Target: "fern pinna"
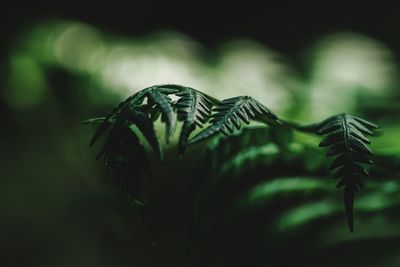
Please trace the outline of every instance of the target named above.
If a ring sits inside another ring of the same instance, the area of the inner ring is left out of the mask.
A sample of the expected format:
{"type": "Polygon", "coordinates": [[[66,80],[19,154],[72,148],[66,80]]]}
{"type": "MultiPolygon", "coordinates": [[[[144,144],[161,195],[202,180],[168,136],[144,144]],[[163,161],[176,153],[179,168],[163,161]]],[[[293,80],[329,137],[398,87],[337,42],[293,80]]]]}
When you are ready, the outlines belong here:
{"type": "Polygon", "coordinates": [[[377,128],[377,125],[355,116],[344,114],[341,114],[331,117],[321,122],[304,128],[321,135],[327,136],[319,143],[319,147],[328,147],[327,156],[332,157],[336,157],[334,161],[330,164],[330,171],[336,170],[333,176],[334,179],[338,179],[337,188],[344,187],[344,202],[349,229],[353,232],[353,205],[355,193],[363,186],[362,179],[370,173],[361,164],[372,164],[371,158],[373,154],[371,150],[368,146],[371,142],[365,135],[374,135],[373,130],[377,128]]]}
{"type": "Polygon", "coordinates": [[[141,184],[143,178],[151,174],[151,168],[143,147],[140,143],[139,139],[128,127],[115,126],[111,131],[109,136],[103,148],[98,157],[104,156],[104,163],[111,176],[113,177],[122,190],[127,192],[128,196],[132,198],[134,207],[138,208],[142,208],[145,202],[145,198],[142,191],[141,184]],[[136,165],[142,166],[137,170],[136,165]]]}
{"type": "Polygon", "coordinates": [[[210,126],[191,139],[189,143],[192,144],[200,141],[220,132],[225,135],[229,135],[233,133],[235,129],[239,130],[241,127],[241,121],[243,121],[247,124],[249,124],[251,120],[255,120],[269,124],[275,123],[279,124],[278,118],[272,111],[256,100],[248,96],[240,96],[227,99],[221,102],[214,108],[214,112],[211,117],[210,126]]]}
{"type": "Polygon", "coordinates": [[[140,180],[151,172],[145,150],[138,137],[131,127],[136,126],[161,160],[164,158],[161,143],[154,129],[153,124],[160,116],[166,126],[165,137],[167,144],[172,139],[176,126],[177,120],[183,122],[178,143],[179,155],[183,154],[187,146],[212,137],[220,133],[226,136],[231,135],[242,128],[242,123],[248,124],[252,121],[257,121],[267,125],[273,130],[277,132],[290,129],[314,133],[326,136],[318,146],[323,147],[330,147],[327,153],[329,157],[337,156],[330,166],[330,170],[336,170],[333,178],[340,179],[336,187],[344,187],[344,201],[349,229],[353,232],[353,204],[355,193],[363,186],[362,178],[368,174],[363,164],[371,164],[372,152],[368,146],[370,142],[366,136],[372,135],[376,125],[360,118],[346,114],[340,114],[329,118],[319,123],[303,126],[279,119],[272,111],[258,101],[248,96],[234,97],[220,101],[193,88],[177,85],[156,85],[144,89],[129,97],[112,110],[106,117],[87,120],[86,123],[101,123],[91,141],[92,146],[109,128],[109,132],[100,156],[105,155],[105,164],[109,171],[133,199],[135,203],[143,207],[145,203],[145,199],[142,193],[140,180]],[[207,126],[190,139],[190,135],[198,128],[202,128],[207,126]],[[171,99],[173,94],[177,101],[171,99]]]}
{"type": "Polygon", "coordinates": [[[178,117],[183,123],[179,141],[179,153],[182,154],[186,147],[189,136],[195,129],[197,127],[202,128],[204,124],[208,122],[211,116],[212,111],[212,107],[219,102],[219,101],[207,95],[192,88],[185,87],[175,95],[181,98],[177,101],[176,106],[178,113],[178,117]]]}

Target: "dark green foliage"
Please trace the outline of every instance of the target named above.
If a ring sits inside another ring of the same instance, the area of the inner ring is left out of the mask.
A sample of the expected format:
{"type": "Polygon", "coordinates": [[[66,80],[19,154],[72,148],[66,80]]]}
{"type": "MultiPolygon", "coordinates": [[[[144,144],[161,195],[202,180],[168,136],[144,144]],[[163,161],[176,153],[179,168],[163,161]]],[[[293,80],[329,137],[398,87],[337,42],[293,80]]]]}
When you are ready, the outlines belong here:
{"type": "Polygon", "coordinates": [[[103,124],[107,119],[103,117],[95,118],[84,121],[85,124],[100,124],[97,134],[100,128],[104,133],[103,127],[106,125],[107,128],[114,124],[116,125],[112,127],[118,127],[122,126],[129,127],[135,125],[141,132],[161,160],[163,159],[163,154],[162,147],[160,141],[155,132],[153,126],[151,119],[147,116],[145,112],[138,110],[131,110],[124,119],[119,118],[118,124],[115,119],[108,119],[107,124],[103,124]]]}
{"type": "Polygon", "coordinates": [[[134,125],[140,130],[143,135],[147,140],[152,147],[153,149],[161,160],[163,159],[163,153],[161,143],[154,130],[153,125],[151,120],[145,112],[141,111],[132,110],[129,117],[128,122],[128,126],[134,125]]]}
{"type": "Polygon", "coordinates": [[[211,116],[212,106],[219,101],[211,97],[192,88],[186,87],[181,91],[175,94],[180,97],[176,104],[177,109],[178,113],[178,119],[184,122],[183,124],[179,140],[179,153],[183,154],[190,134],[198,127],[202,128],[204,124],[208,122],[211,116]]]}
{"type": "MultiPolygon", "coordinates": [[[[163,121],[165,121],[167,126],[166,137],[167,143],[171,138],[175,129],[176,119],[171,101],[168,95],[179,91],[180,86],[170,85],[159,85],[146,88],[129,97],[110,112],[98,128],[91,141],[92,146],[111,124],[113,119],[117,125],[124,125],[127,123],[135,124],[136,116],[142,116],[134,113],[143,110],[151,111],[153,109],[160,111],[162,115],[161,117],[163,121]],[[147,105],[142,105],[143,101],[147,96],[147,105]]],[[[156,141],[152,140],[150,144],[155,145],[156,141]]],[[[154,119],[154,113],[150,118],[154,119]]],[[[138,120],[143,120],[143,118],[138,120]]]]}
{"type": "Polygon", "coordinates": [[[292,128],[287,126],[288,125],[283,125],[280,127],[271,127],[269,130],[269,135],[270,137],[272,142],[278,145],[281,149],[286,150],[287,148],[293,140],[293,130],[292,128]]]}
{"type": "MultiPolygon", "coordinates": [[[[193,88],[176,85],[158,85],[146,88],[123,101],[104,118],[97,118],[86,121],[86,123],[101,123],[91,141],[91,146],[110,128],[110,132],[99,156],[104,155],[106,166],[110,172],[139,206],[144,204],[140,183],[142,178],[150,173],[150,169],[145,150],[130,127],[134,126],[138,128],[161,160],[163,156],[161,145],[153,127],[153,122],[160,118],[166,125],[166,143],[172,139],[176,126],[177,119],[183,122],[178,145],[179,154],[182,155],[188,145],[213,137],[220,133],[230,138],[222,139],[207,154],[207,166],[199,172],[204,177],[217,176],[225,170],[234,170],[237,165],[241,168],[250,161],[266,164],[272,159],[281,164],[303,160],[290,145],[293,141],[293,129],[326,136],[318,146],[329,147],[327,155],[331,157],[337,156],[330,166],[330,170],[336,170],[333,178],[340,179],[336,187],[344,187],[344,200],[349,228],[353,232],[353,204],[355,193],[363,186],[362,178],[369,174],[362,164],[371,164],[372,152],[368,146],[370,142],[365,136],[373,134],[376,125],[357,117],[345,114],[340,114],[329,118],[319,123],[303,126],[279,119],[272,111],[256,100],[248,96],[240,96],[219,101],[193,88]],[[246,129],[237,134],[242,127],[242,123],[248,124],[252,121],[262,122],[265,126],[250,130],[246,129]],[[190,136],[192,132],[208,124],[210,124],[191,139],[190,136]],[[171,100],[171,94],[179,99],[175,102],[171,100]],[[267,161],[258,159],[264,156],[267,161]]],[[[206,188],[207,180],[196,184],[206,188]]],[[[287,169],[287,174],[296,175],[287,169]]]]}
{"type": "Polygon", "coordinates": [[[168,95],[169,94],[178,92],[176,90],[169,88],[159,87],[148,91],[147,95],[148,99],[148,104],[152,107],[159,109],[161,113],[161,120],[166,123],[166,140],[168,144],[172,137],[175,130],[176,122],[176,116],[173,110],[172,102],[168,95]]]}
{"type": "Polygon", "coordinates": [[[346,210],[347,219],[350,231],[353,231],[353,205],[355,193],[363,186],[362,178],[369,174],[362,164],[372,164],[371,158],[373,154],[371,150],[368,146],[370,142],[365,135],[373,135],[372,131],[378,127],[375,124],[354,116],[346,114],[341,114],[331,117],[317,124],[310,126],[309,129],[320,135],[326,135],[319,145],[321,147],[329,147],[327,154],[330,157],[336,157],[334,161],[330,164],[330,171],[336,170],[333,179],[339,179],[337,187],[344,187],[344,202],[346,210]]]}
{"type": "Polygon", "coordinates": [[[226,135],[232,134],[235,129],[240,130],[242,121],[249,125],[251,120],[255,120],[269,124],[279,124],[278,117],[273,112],[256,100],[247,96],[240,96],[237,97],[226,99],[219,103],[214,109],[215,113],[213,114],[210,122],[212,126],[210,126],[198,134],[189,141],[189,145],[198,142],[214,135],[220,132],[226,135]]]}
{"type": "Polygon", "coordinates": [[[204,154],[205,166],[200,166],[198,173],[203,173],[204,178],[219,175],[228,171],[230,172],[236,170],[245,172],[247,168],[260,163],[264,164],[274,159],[276,154],[280,156],[284,156],[284,152],[288,147],[292,141],[293,136],[292,129],[283,126],[279,127],[269,127],[261,125],[243,127],[238,133],[219,138],[215,138],[207,147],[204,154]]]}
{"type": "Polygon", "coordinates": [[[257,126],[252,127],[245,127],[236,135],[231,135],[227,137],[220,138],[216,138],[205,150],[204,155],[205,161],[206,159],[207,168],[203,167],[201,171],[205,171],[209,172],[216,173],[220,172],[223,168],[224,163],[228,163],[232,161],[233,157],[241,153],[244,149],[254,147],[258,147],[262,146],[266,144],[271,141],[267,137],[267,127],[257,126]]]}
{"type": "Polygon", "coordinates": [[[150,165],[146,155],[145,151],[138,138],[132,131],[130,128],[123,126],[114,126],[110,132],[106,142],[97,157],[97,158],[104,157],[104,164],[111,176],[121,188],[124,191],[132,198],[134,206],[141,209],[145,203],[145,199],[143,195],[141,186],[143,178],[151,175],[150,165]]]}
{"type": "Polygon", "coordinates": [[[172,136],[175,126],[176,120],[171,101],[167,94],[176,93],[180,87],[172,85],[170,86],[155,86],[147,88],[126,99],[115,108],[104,118],[98,118],[85,121],[85,123],[101,123],[92,139],[91,146],[111,127],[111,129],[104,146],[97,157],[105,156],[104,163],[111,175],[116,181],[133,200],[136,207],[144,206],[144,199],[141,190],[141,185],[140,178],[150,174],[150,167],[144,147],[140,143],[139,139],[130,127],[134,125],[138,128],[157,154],[160,159],[163,159],[162,147],[153,127],[153,119],[150,112],[154,110],[160,111],[162,120],[166,122],[167,126],[167,133],[166,140],[169,141],[172,136]],[[147,96],[147,105],[142,103],[147,96]]]}
{"type": "Polygon", "coordinates": [[[195,175],[198,177],[196,187],[196,197],[205,199],[208,202],[202,201],[202,205],[206,205],[208,203],[210,207],[215,202],[215,198],[222,197],[224,192],[229,188],[225,185],[233,183],[234,177],[236,166],[244,171],[246,159],[237,162],[237,158],[247,154],[246,152],[266,145],[271,142],[268,137],[268,131],[267,127],[256,126],[254,127],[245,127],[237,134],[221,138],[215,138],[203,151],[202,160],[195,171],[195,175]]]}

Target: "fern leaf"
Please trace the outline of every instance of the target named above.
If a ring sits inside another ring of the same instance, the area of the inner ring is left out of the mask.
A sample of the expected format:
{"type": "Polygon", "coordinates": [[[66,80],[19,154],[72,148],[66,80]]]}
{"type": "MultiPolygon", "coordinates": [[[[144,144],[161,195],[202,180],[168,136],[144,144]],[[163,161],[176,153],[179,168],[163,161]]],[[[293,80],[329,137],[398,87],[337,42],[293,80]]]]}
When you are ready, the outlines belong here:
{"type": "Polygon", "coordinates": [[[375,124],[354,116],[346,114],[340,114],[331,117],[323,121],[308,128],[321,135],[326,135],[319,145],[321,147],[328,147],[327,156],[333,157],[336,156],[335,160],[330,165],[330,169],[335,171],[333,178],[339,180],[337,187],[344,187],[344,202],[347,220],[350,231],[353,232],[353,204],[355,195],[359,189],[363,184],[361,179],[369,174],[362,164],[372,164],[371,158],[373,154],[369,147],[370,141],[366,136],[370,135],[374,135],[373,130],[377,128],[375,124]]]}
{"type": "Polygon", "coordinates": [[[112,123],[112,118],[117,117],[130,105],[140,105],[142,102],[148,91],[152,90],[153,87],[149,87],[142,90],[129,97],[125,100],[119,104],[107,115],[98,128],[95,133],[90,143],[91,147],[104,133],[109,127],[112,123]]]}
{"type": "Polygon", "coordinates": [[[147,140],[161,161],[162,159],[163,161],[163,152],[161,143],[158,137],[155,132],[152,121],[145,112],[133,110],[133,111],[129,113],[128,124],[128,126],[135,125],[140,131],[147,140]]]}
{"type": "Polygon", "coordinates": [[[220,132],[225,135],[229,135],[233,133],[235,129],[241,129],[241,122],[249,124],[251,120],[255,120],[263,122],[267,124],[279,124],[278,117],[273,112],[256,100],[247,96],[240,96],[238,97],[226,99],[219,103],[212,111],[216,112],[212,114],[210,121],[211,125],[198,134],[189,141],[189,145],[201,141],[220,132]]]}
{"type": "MultiPolygon", "coordinates": [[[[163,154],[161,142],[156,134],[151,120],[144,111],[140,111],[140,106],[137,111],[134,109],[128,112],[126,112],[124,117],[119,117],[118,123],[113,119],[109,119],[108,124],[113,125],[129,127],[135,125],[140,131],[146,139],[148,143],[149,143],[160,160],[163,160],[163,154]]],[[[88,124],[102,124],[107,119],[103,117],[95,118],[84,121],[83,123],[88,124]]]]}
{"type": "Polygon", "coordinates": [[[182,91],[178,92],[176,95],[180,97],[176,104],[178,115],[179,120],[183,121],[183,125],[181,131],[179,141],[179,154],[183,154],[185,150],[186,144],[190,134],[198,127],[202,128],[204,124],[208,122],[211,116],[212,108],[218,101],[207,95],[194,89],[189,87],[185,87],[182,91]]]}
{"type": "MultiPolygon", "coordinates": [[[[129,97],[113,109],[105,118],[96,131],[90,143],[90,147],[99,139],[110,126],[112,124],[112,120],[115,120],[117,124],[123,125],[131,110],[141,106],[145,98],[147,97],[149,102],[147,106],[153,107],[152,111],[157,109],[161,111],[163,121],[166,121],[167,125],[167,143],[173,135],[176,121],[171,102],[171,100],[167,95],[177,93],[182,87],[178,85],[156,85],[144,89],[129,97]]],[[[154,119],[154,115],[150,118],[154,119]]]]}
{"type": "Polygon", "coordinates": [[[118,113],[127,102],[128,102],[129,98],[127,100],[122,102],[109,113],[104,119],[97,129],[91,140],[90,145],[91,146],[100,138],[109,127],[112,123],[111,122],[111,118],[118,113]]]}
{"type": "Polygon", "coordinates": [[[106,142],[98,157],[104,156],[104,163],[111,176],[114,178],[117,183],[133,200],[134,207],[142,208],[146,202],[142,192],[141,182],[144,177],[151,175],[150,166],[144,148],[137,137],[130,128],[122,126],[115,126],[110,132],[106,142]]]}
{"type": "Polygon", "coordinates": [[[158,90],[161,88],[155,88],[157,89],[151,90],[147,93],[148,101],[150,105],[154,104],[161,112],[161,120],[166,123],[166,140],[168,144],[172,137],[175,130],[176,124],[176,115],[172,105],[172,101],[167,94],[172,92],[168,90],[158,90]]]}
{"type": "Polygon", "coordinates": [[[176,124],[176,117],[172,103],[172,101],[168,95],[177,93],[184,87],[177,85],[156,85],[151,87],[146,88],[132,96],[130,101],[129,106],[136,106],[142,103],[147,96],[147,106],[152,107],[151,113],[151,117],[153,120],[157,119],[157,113],[161,113],[161,120],[166,123],[167,128],[166,131],[166,140],[168,144],[172,137],[175,130],[176,124]]]}

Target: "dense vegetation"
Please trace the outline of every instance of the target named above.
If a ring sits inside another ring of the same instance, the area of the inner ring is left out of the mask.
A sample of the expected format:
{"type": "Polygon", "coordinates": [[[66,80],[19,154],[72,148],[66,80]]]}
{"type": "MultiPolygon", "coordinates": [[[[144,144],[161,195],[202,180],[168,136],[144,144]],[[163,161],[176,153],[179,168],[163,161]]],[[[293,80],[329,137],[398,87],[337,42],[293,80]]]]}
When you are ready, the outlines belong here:
{"type": "MultiPolygon", "coordinates": [[[[149,143],[160,160],[163,160],[163,151],[161,143],[154,129],[153,124],[159,117],[166,124],[165,137],[166,143],[169,143],[173,135],[178,121],[183,122],[179,137],[179,153],[181,157],[188,146],[213,137],[220,133],[227,137],[238,133],[242,128],[243,123],[248,124],[253,121],[261,123],[265,127],[256,129],[265,135],[264,144],[272,143],[282,147],[278,154],[287,154],[291,153],[288,148],[292,141],[286,137],[291,136],[293,131],[301,131],[325,136],[319,144],[320,147],[328,147],[327,157],[335,157],[329,168],[334,174],[333,178],[338,179],[337,188],[343,188],[344,202],[349,229],[353,233],[353,204],[355,195],[363,185],[363,181],[369,174],[365,165],[372,164],[373,153],[369,147],[370,141],[366,136],[373,136],[378,126],[368,121],[348,114],[338,114],[318,123],[307,125],[301,125],[281,119],[259,101],[247,96],[234,97],[220,101],[193,88],[177,85],[157,85],[146,88],[131,96],[117,106],[105,118],[97,118],[86,121],[88,123],[101,123],[91,141],[91,146],[110,128],[106,141],[97,157],[104,157],[104,163],[110,173],[132,199],[134,206],[139,209],[144,208],[146,198],[142,189],[142,179],[150,175],[152,168],[140,139],[134,131],[133,126],[137,128],[149,143]],[[204,128],[191,138],[190,135],[198,128],[204,128]],[[176,100],[172,100],[171,96],[175,96],[176,100]]],[[[236,142],[242,143],[240,131],[236,142]]],[[[247,163],[242,163],[241,168],[245,169],[247,163]]],[[[210,172],[207,166],[202,172],[210,172]]],[[[252,129],[246,133],[252,136],[252,129]]],[[[243,152],[239,149],[236,153],[240,154],[243,152]]],[[[248,146],[255,145],[249,141],[248,146]]],[[[218,151],[210,151],[211,155],[218,151]]],[[[223,162],[219,167],[224,167],[223,162]]]]}

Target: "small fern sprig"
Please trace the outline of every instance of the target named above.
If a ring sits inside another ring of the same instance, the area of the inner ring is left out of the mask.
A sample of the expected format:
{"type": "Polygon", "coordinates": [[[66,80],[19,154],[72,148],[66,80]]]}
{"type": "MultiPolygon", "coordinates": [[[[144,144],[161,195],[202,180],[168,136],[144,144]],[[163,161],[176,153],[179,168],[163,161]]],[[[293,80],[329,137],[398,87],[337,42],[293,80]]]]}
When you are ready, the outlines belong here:
{"type": "Polygon", "coordinates": [[[336,157],[330,165],[330,170],[334,172],[333,178],[338,179],[337,188],[344,187],[344,202],[347,220],[350,231],[353,232],[353,208],[354,198],[360,187],[363,187],[362,179],[369,174],[362,164],[372,164],[372,159],[373,153],[369,147],[370,141],[366,136],[374,136],[374,131],[378,126],[361,118],[347,114],[338,114],[327,119],[319,123],[306,126],[297,126],[298,129],[305,131],[313,132],[326,137],[319,143],[319,147],[328,147],[327,157],[336,157]]]}

